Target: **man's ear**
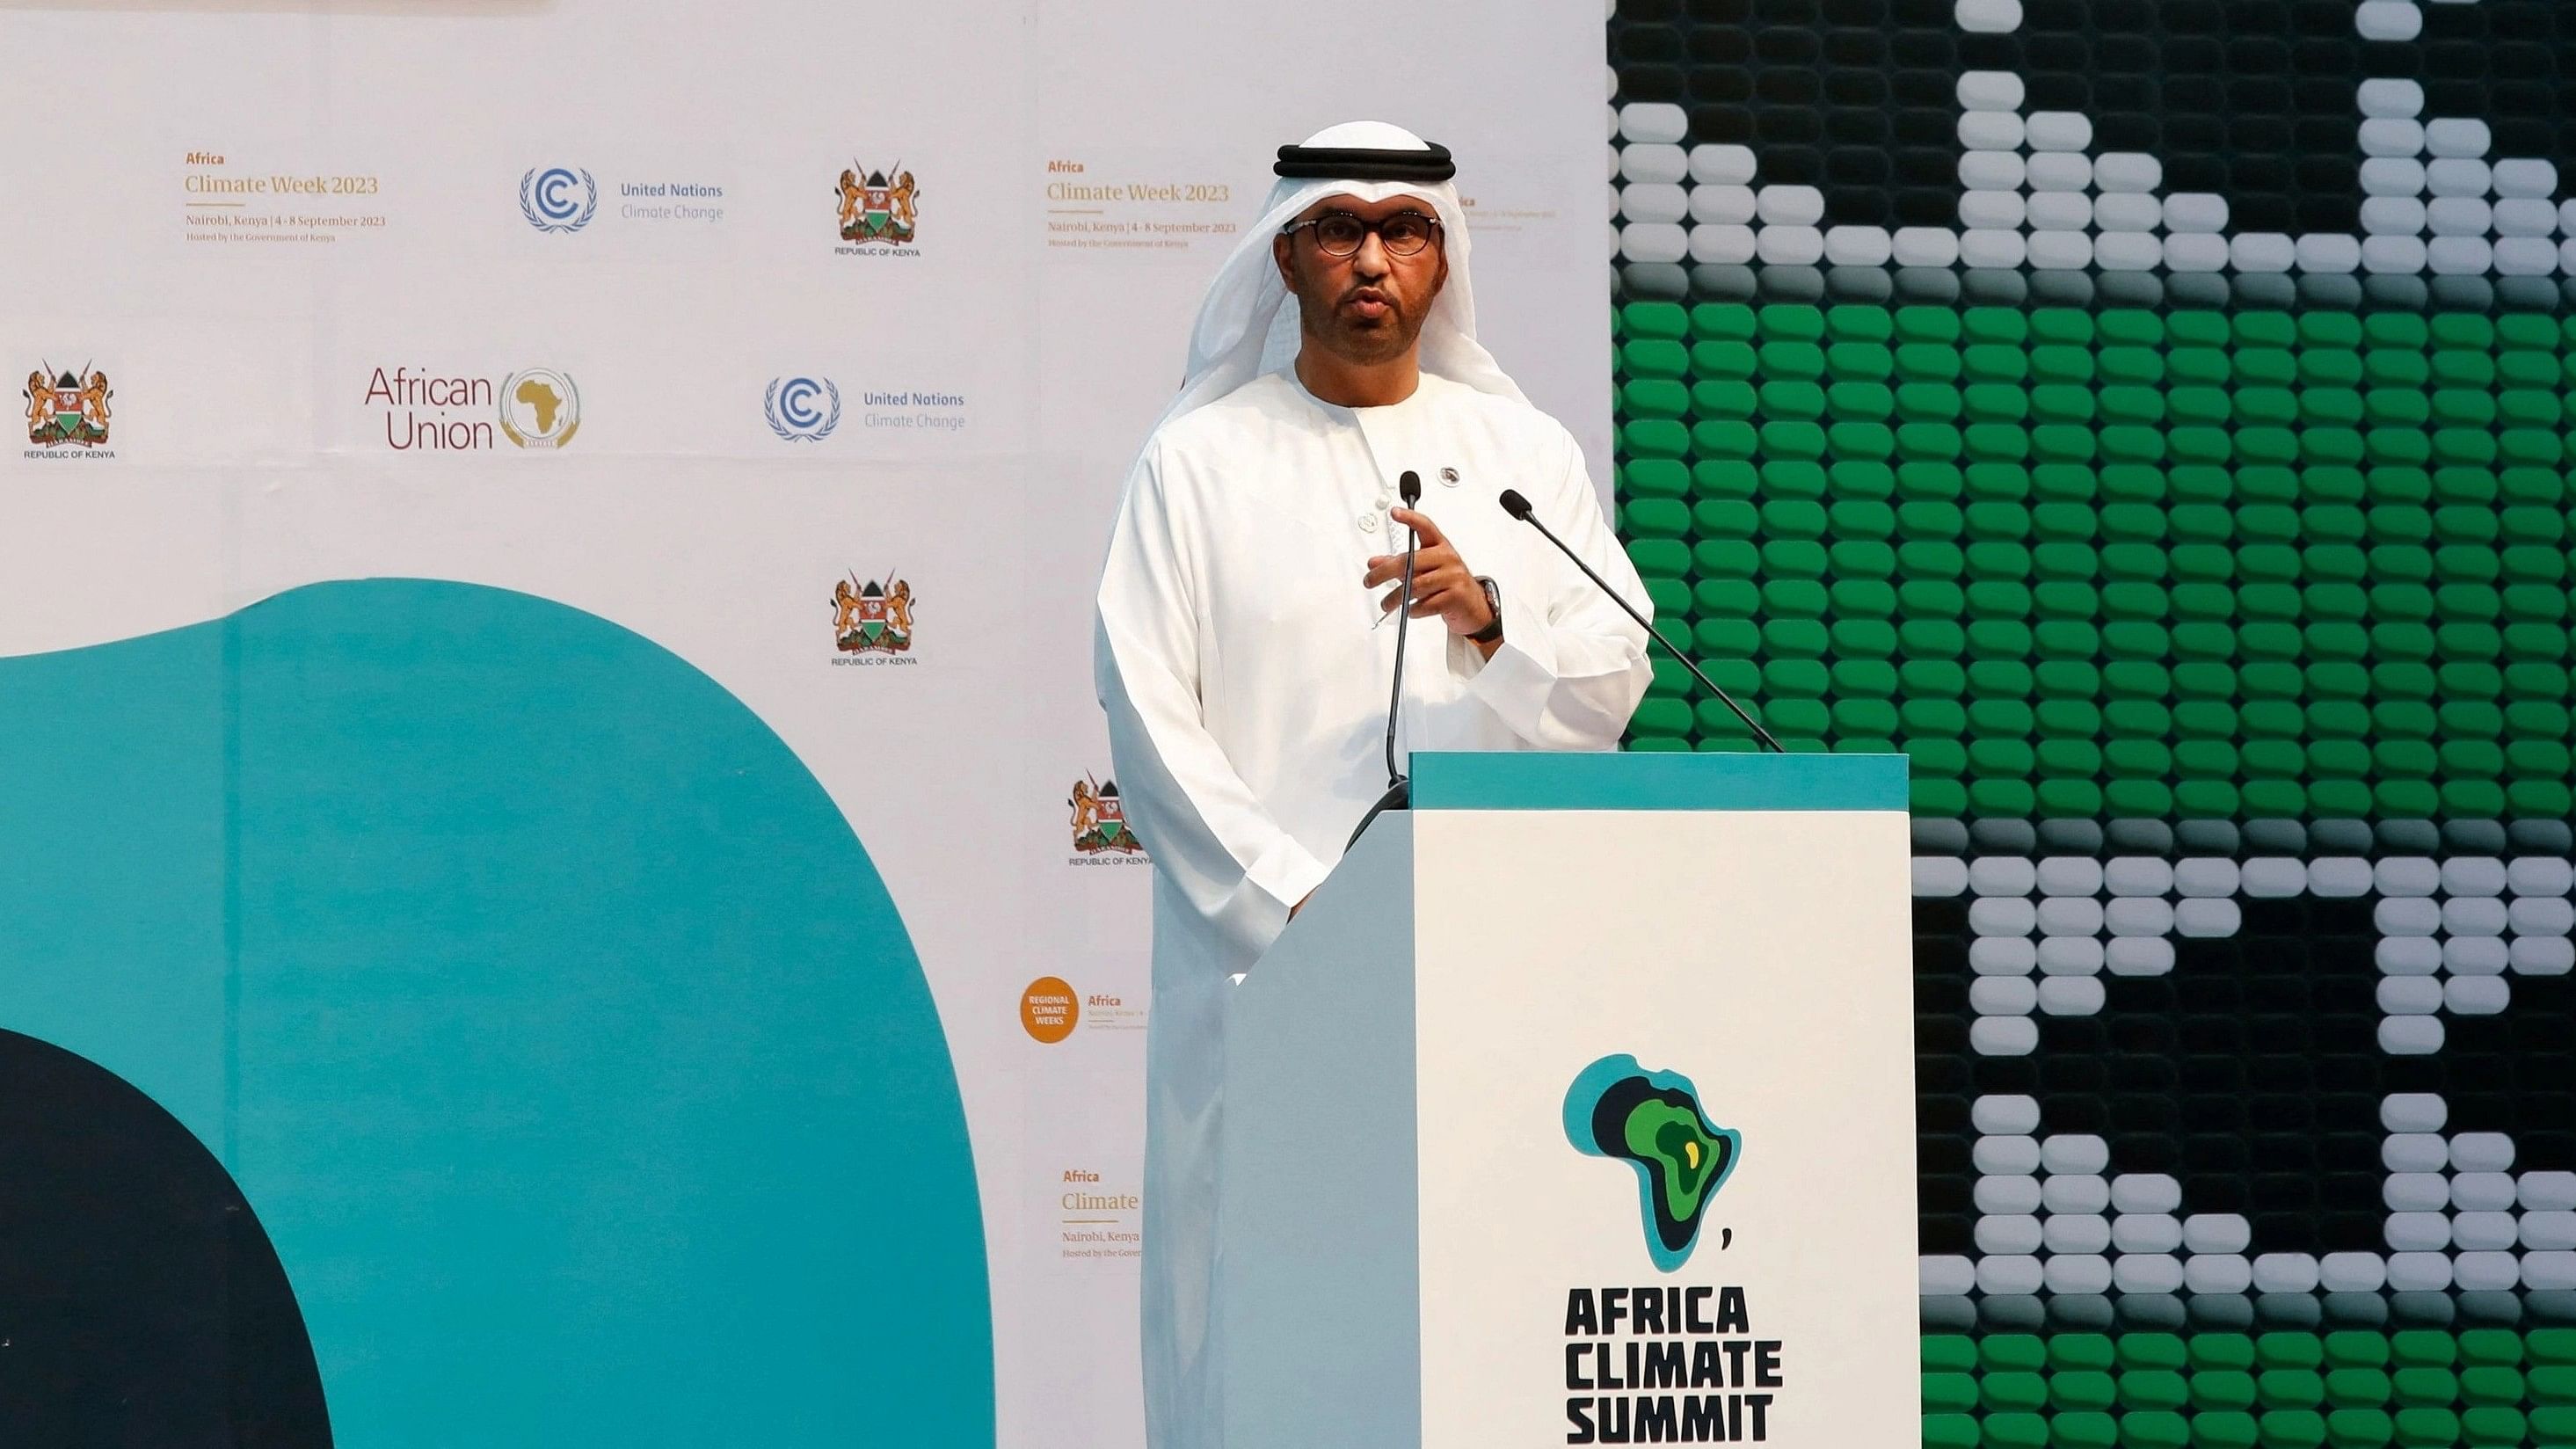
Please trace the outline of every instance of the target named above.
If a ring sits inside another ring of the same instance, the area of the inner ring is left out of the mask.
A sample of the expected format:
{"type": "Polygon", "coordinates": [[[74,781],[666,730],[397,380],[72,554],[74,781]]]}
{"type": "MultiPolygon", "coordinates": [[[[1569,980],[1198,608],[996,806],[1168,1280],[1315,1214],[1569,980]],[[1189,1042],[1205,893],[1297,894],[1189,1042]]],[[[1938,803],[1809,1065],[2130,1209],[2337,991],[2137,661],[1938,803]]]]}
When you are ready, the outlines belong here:
{"type": "Polygon", "coordinates": [[[1292,261],[1293,245],[1291,238],[1285,235],[1273,236],[1273,248],[1274,260],[1283,284],[1291,293],[1296,290],[1292,261]]]}

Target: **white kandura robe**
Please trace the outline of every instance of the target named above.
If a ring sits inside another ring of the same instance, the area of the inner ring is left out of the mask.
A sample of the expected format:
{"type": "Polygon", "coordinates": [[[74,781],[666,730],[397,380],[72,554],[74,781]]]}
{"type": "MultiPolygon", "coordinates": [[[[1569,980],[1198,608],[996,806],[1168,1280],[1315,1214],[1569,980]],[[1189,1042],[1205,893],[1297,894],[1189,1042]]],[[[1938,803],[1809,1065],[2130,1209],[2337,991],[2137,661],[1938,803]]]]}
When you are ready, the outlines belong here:
{"type": "Polygon", "coordinates": [[[1284,928],[1290,909],[1323,879],[1384,782],[1383,739],[1397,628],[1372,626],[1385,587],[1362,587],[1367,558],[1403,548],[1385,515],[1408,468],[1422,477],[1421,510],[1502,594],[1505,640],[1489,660],[1433,616],[1412,622],[1398,759],[1408,750],[1613,749],[1651,677],[1641,630],[1534,531],[1499,508],[1502,490],[1520,490],[1543,520],[1642,611],[1646,593],[1609,527],[1572,436],[1529,405],[1426,374],[1414,396],[1393,406],[1353,409],[1320,402],[1288,372],[1273,372],[1162,426],[1148,443],[1127,486],[1099,589],[1094,669],[1125,813],[1155,862],[1142,1283],[1147,1442],[1155,1449],[1216,1449],[1222,1434],[1211,1291],[1225,993],[1284,928]]]}

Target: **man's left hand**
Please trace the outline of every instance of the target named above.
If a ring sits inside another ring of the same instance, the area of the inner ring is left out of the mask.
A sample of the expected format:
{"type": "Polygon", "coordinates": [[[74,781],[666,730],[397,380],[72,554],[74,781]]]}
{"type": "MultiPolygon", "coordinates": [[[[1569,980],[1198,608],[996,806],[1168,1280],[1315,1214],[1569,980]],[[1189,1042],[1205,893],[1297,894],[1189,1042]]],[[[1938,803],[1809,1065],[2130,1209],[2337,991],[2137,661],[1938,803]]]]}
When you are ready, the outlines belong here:
{"type": "MultiPolygon", "coordinates": [[[[1390,513],[1393,523],[1415,529],[1419,541],[1414,563],[1413,618],[1441,617],[1450,633],[1465,636],[1483,631],[1494,622],[1494,613],[1476,576],[1430,518],[1411,509],[1397,508],[1390,513]]],[[[1399,585],[1379,599],[1381,612],[1393,610],[1399,602],[1405,557],[1399,553],[1371,557],[1363,581],[1364,587],[1375,588],[1394,581],[1399,585]]]]}

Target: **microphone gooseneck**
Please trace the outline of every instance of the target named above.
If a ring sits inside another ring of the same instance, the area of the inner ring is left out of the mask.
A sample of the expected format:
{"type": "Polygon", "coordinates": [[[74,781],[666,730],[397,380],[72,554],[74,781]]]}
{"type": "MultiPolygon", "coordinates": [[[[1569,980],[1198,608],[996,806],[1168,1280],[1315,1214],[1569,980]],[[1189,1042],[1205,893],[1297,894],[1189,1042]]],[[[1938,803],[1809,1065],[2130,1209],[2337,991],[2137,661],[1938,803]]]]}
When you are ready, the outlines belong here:
{"type": "MultiPolygon", "coordinates": [[[[1404,663],[1411,607],[1418,534],[1408,527],[1398,607],[1399,613],[1392,687],[1385,740],[1385,760],[1390,790],[1404,783],[1406,775],[1397,767],[1395,750],[1400,710],[1404,663]]],[[[1400,475],[1398,487],[1402,502],[1410,510],[1420,499],[1421,485],[1418,473],[1408,469],[1400,475]]]]}
{"type": "Polygon", "coordinates": [[[1772,751],[1785,753],[1785,747],[1722,688],[1709,678],[1690,657],[1671,643],[1648,620],[1536,516],[1529,501],[1515,490],[1506,490],[1499,496],[1500,505],[1509,516],[1533,527],[1571,561],[1620,608],[1635,620],[1703,686],[1741,720],[1761,743],[1772,751]]]}
{"type": "MultiPolygon", "coordinates": [[[[1370,823],[1385,810],[1409,808],[1409,778],[1397,767],[1395,751],[1403,681],[1403,670],[1411,609],[1418,534],[1408,527],[1399,599],[1395,659],[1384,747],[1389,784],[1384,794],[1366,811],[1349,839],[1354,844],[1370,823]]],[[[1418,473],[1408,469],[1399,476],[1398,487],[1403,505],[1409,509],[1418,505],[1422,485],[1418,473]]]]}

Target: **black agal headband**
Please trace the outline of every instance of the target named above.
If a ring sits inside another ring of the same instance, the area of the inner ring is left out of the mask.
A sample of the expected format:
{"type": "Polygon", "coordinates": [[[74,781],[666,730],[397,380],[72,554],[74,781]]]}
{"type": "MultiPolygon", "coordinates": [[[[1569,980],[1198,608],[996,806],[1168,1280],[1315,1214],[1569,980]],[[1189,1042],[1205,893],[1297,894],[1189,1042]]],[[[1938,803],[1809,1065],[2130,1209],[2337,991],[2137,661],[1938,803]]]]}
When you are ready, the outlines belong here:
{"type": "Polygon", "coordinates": [[[1283,146],[1278,149],[1274,172],[1281,178],[1434,183],[1450,181],[1457,170],[1447,147],[1427,142],[1422,150],[1396,149],[1283,146]]]}

